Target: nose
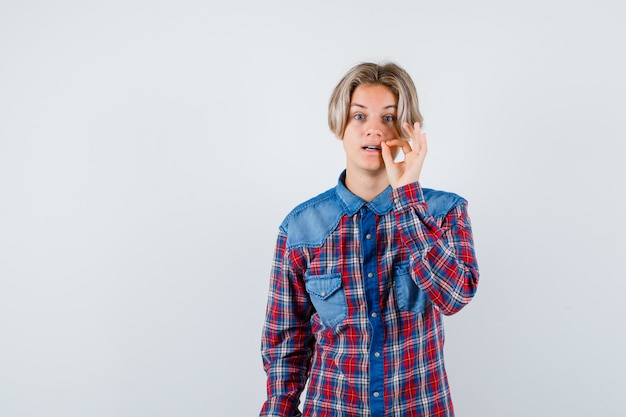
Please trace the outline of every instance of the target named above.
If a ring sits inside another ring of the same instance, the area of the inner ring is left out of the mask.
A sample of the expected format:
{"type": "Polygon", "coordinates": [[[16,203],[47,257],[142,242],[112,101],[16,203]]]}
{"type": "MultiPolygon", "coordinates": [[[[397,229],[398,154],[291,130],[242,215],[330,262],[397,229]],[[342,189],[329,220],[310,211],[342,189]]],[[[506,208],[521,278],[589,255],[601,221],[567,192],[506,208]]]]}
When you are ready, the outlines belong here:
{"type": "Polygon", "coordinates": [[[379,122],[375,121],[369,121],[369,122],[366,127],[366,135],[369,137],[382,137],[383,133],[382,128],[379,122]]]}
{"type": "Polygon", "coordinates": [[[370,128],[371,129],[367,129],[366,134],[369,137],[382,137],[382,131],[378,129],[370,128]]]}

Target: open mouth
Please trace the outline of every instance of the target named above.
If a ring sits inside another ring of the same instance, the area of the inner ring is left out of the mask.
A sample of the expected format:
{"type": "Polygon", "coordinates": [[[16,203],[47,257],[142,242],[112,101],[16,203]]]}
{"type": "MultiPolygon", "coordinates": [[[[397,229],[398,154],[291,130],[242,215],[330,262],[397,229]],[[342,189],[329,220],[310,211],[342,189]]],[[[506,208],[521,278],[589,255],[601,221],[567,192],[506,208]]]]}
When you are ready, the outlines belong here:
{"type": "Polygon", "coordinates": [[[364,146],[363,149],[371,151],[381,151],[381,147],[377,146],[364,146]]]}

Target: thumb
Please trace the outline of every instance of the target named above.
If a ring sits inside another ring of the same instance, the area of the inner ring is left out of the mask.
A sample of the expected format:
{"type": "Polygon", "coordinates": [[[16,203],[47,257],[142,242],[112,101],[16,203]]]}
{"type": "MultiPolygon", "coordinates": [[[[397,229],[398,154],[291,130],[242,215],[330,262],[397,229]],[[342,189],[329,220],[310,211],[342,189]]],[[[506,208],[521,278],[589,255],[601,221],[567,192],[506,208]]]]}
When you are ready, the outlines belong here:
{"type": "Polygon", "coordinates": [[[391,166],[395,163],[394,158],[392,154],[390,146],[385,142],[381,142],[381,147],[383,160],[386,166],[390,167],[391,166]]]}

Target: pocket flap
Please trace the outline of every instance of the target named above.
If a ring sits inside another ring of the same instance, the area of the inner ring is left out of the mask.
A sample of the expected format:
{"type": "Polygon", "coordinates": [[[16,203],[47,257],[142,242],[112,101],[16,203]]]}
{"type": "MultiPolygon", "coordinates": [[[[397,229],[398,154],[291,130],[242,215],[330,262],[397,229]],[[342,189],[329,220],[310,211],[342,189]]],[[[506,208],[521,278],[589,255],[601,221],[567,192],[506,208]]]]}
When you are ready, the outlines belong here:
{"type": "Polygon", "coordinates": [[[341,274],[328,274],[326,275],[320,275],[310,276],[306,278],[306,288],[308,292],[322,299],[326,299],[329,297],[341,288],[341,274]]]}

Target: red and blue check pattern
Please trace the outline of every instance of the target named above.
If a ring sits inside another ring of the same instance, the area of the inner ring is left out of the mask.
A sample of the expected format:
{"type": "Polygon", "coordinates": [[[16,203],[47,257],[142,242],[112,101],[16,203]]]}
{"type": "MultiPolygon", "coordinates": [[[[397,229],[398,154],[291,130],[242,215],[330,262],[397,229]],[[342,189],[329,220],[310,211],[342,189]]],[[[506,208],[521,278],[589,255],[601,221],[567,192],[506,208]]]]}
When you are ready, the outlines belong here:
{"type": "Polygon", "coordinates": [[[267,378],[268,398],[261,410],[261,416],[299,416],[300,395],[306,387],[303,416],[361,417],[367,416],[404,417],[454,416],[443,358],[444,337],[442,316],[456,313],[473,298],[478,284],[478,271],[466,201],[460,198],[446,200],[447,193],[437,192],[426,200],[418,182],[385,192],[369,203],[357,200],[340,182],[333,195],[345,208],[336,225],[324,238],[321,244],[289,244],[288,228],[280,227],[272,267],[266,319],[262,339],[262,356],[267,378]],[[340,276],[341,287],[331,311],[340,315],[330,324],[314,295],[307,291],[307,278],[340,276]],[[409,284],[402,284],[404,276],[409,284]],[[441,204],[442,199],[451,204],[441,204]]]}

